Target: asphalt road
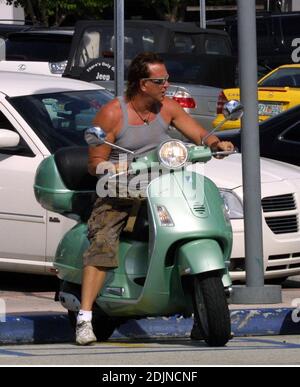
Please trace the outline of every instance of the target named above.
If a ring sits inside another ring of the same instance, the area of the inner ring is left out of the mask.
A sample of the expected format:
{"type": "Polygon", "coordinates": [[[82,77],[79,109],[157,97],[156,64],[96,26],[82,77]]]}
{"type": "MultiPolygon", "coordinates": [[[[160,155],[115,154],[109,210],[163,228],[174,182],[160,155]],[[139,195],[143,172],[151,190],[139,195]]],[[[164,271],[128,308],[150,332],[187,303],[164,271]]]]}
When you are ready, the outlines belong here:
{"type": "MultiPolygon", "coordinates": [[[[0,346],[0,365],[84,365],[107,366],[112,365],[121,366],[144,365],[174,365],[178,366],[183,365],[199,366],[204,365],[300,365],[300,336],[239,337],[232,339],[225,348],[209,348],[202,342],[198,343],[185,339],[148,340],[140,341],[111,341],[104,343],[99,343],[86,347],[79,347],[71,343],[43,345],[15,345],[11,346],[5,345],[0,346]]],[[[43,310],[49,312],[55,312],[60,310],[61,306],[53,301],[53,295],[57,285],[56,278],[30,276],[14,274],[0,273],[0,298],[4,296],[10,313],[10,307],[13,312],[43,310]]],[[[299,276],[288,280],[284,285],[284,292],[288,304],[294,298],[300,298],[300,283],[299,276]]]]}
{"type": "Polygon", "coordinates": [[[150,365],[164,366],[169,365],[191,365],[195,366],[210,365],[300,365],[300,336],[281,336],[269,337],[235,338],[223,348],[209,348],[202,341],[198,344],[188,339],[176,339],[145,341],[132,341],[97,343],[91,346],[79,347],[73,344],[6,346],[0,346],[0,365],[85,365],[106,366],[113,365],[117,366],[150,365]]]}

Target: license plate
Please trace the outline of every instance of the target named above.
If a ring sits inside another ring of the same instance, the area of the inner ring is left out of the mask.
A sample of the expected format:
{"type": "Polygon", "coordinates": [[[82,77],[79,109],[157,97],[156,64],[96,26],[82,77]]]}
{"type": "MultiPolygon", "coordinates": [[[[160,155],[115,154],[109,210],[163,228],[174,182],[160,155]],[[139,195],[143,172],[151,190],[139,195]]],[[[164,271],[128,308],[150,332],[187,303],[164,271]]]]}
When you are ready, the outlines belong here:
{"type": "Polygon", "coordinates": [[[258,114],[261,116],[274,116],[282,112],[283,110],[283,105],[279,104],[271,104],[259,103],[258,106],[258,114]]]}

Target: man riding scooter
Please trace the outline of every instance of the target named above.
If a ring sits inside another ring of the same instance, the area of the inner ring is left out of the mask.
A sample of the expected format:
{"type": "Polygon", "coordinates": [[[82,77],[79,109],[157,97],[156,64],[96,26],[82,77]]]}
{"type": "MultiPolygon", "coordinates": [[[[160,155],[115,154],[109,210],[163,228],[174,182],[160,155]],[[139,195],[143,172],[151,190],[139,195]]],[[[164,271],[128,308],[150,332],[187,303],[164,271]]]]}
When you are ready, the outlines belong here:
{"type": "MultiPolygon", "coordinates": [[[[216,136],[212,135],[206,138],[208,132],[186,113],[178,103],[165,95],[168,87],[168,72],[161,58],[153,53],[141,53],[132,61],[128,71],[128,83],[125,97],[118,97],[111,101],[98,112],[94,120],[94,125],[99,127],[105,132],[107,141],[118,146],[133,151],[137,154],[144,153],[170,138],[167,132],[170,124],[178,129],[181,133],[195,144],[200,144],[206,137],[205,144],[213,150],[230,151],[234,149],[233,143],[220,141],[216,136]]],[[[76,343],[80,345],[87,345],[97,340],[92,327],[92,310],[93,304],[105,280],[107,271],[118,266],[118,255],[119,237],[127,222],[132,206],[132,197],[99,197],[96,201],[88,223],[88,236],[90,244],[83,257],[83,266],[81,305],[76,324],[76,343]]],[[[116,173],[127,170],[131,160],[123,163],[119,162],[121,151],[106,144],[89,147],[89,161],[88,166],[90,174],[99,175],[98,171],[104,171],[108,163],[112,162],[116,173]]]]}

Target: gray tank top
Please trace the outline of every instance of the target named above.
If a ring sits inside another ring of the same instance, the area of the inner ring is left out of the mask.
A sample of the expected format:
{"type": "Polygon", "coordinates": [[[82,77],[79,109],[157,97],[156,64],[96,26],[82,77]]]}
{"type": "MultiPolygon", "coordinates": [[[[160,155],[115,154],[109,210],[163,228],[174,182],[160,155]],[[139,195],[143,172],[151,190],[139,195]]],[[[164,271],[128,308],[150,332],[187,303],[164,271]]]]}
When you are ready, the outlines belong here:
{"type": "MultiPolygon", "coordinates": [[[[122,111],[123,117],[123,125],[116,139],[115,144],[124,148],[134,151],[136,155],[140,155],[154,148],[162,142],[172,138],[168,134],[168,129],[169,125],[164,121],[159,112],[157,114],[156,118],[147,125],[144,124],[140,125],[128,125],[128,116],[127,107],[123,97],[118,97],[122,111]]],[[[113,147],[110,156],[110,161],[114,162],[119,159],[119,154],[123,153],[113,147]]]]}

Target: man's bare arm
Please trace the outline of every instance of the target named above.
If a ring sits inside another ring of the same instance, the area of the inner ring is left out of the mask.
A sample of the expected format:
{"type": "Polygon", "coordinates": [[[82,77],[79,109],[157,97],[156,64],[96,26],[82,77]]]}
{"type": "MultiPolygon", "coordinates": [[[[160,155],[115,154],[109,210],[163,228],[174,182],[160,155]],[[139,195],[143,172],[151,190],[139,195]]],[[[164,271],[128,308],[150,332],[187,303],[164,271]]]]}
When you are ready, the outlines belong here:
{"type": "MultiPolygon", "coordinates": [[[[95,126],[99,126],[106,134],[106,138],[108,142],[114,143],[116,138],[117,132],[116,133],[117,128],[120,118],[120,110],[118,102],[119,101],[113,100],[101,108],[94,118],[93,123],[95,126]]],[[[109,158],[111,151],[111,146],[104,144],[97,146],[90,146],[88,152],[88,169],[91,175],[96,175],[96,171],[98,164],[109,160],[109,158]]]]}
{"type": "MultiPolygon", "coordinates": [[[[170,99],[166,98],[164,105],[167,112],[169,112],[170,116],[171,123],[186,137],[196,144],[201,144],[202,140],[209,132],[204,128],[195,120],[187,113],[184,110],[177,102],[170,99]]],[[[213,150],[219,150],[230,151],[234,149],[233,143],[226,141],[220,141],[218,137],[214,135],[210,135],[205,141],[205,145],[209,146],[213,150]]]]}

